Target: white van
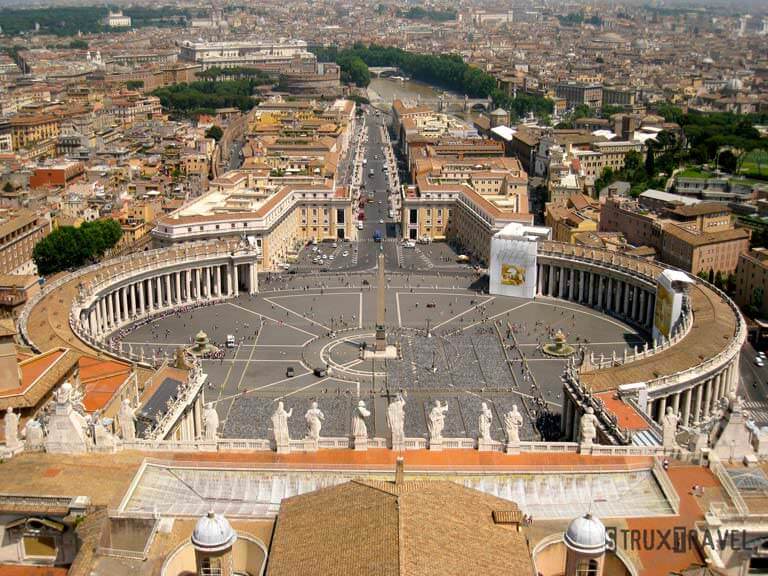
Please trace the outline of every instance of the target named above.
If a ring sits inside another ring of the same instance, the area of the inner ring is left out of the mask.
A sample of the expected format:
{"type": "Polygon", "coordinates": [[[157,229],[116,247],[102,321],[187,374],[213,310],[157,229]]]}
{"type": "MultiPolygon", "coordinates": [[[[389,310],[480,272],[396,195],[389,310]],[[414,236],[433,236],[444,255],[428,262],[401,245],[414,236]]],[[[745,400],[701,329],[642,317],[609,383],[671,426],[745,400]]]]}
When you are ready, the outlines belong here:
{"type": "Polygon", "coordinates": [[[235,339],[234,335],[230,334],[229,333],[226,337],[226,347],[229,348],[234,348],[235,346],[235,339]]]}

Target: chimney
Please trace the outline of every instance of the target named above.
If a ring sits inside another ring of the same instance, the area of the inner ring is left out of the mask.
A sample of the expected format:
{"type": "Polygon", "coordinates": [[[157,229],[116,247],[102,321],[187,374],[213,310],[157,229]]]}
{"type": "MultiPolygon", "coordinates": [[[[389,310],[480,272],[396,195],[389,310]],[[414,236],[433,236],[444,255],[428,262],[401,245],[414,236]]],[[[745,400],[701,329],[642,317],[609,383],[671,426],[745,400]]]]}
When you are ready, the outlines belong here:
{"type": "Polygon", "coordinates": [[[404,483],[404,458],[401,456],[396,458],[395,482],[396,485],[400,485],[404,483]]]}

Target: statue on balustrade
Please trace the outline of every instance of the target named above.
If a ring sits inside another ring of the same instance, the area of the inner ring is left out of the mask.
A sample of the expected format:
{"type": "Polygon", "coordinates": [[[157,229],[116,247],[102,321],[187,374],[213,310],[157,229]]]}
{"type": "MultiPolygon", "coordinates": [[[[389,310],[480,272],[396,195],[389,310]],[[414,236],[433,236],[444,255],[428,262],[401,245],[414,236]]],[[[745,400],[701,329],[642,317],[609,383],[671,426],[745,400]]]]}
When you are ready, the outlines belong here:
{"type": "Polygon", "coordinates": [[[9,406],[7,409],[4,420],[5,442],[7,449],[14,450],[22,446],[18,436],[19,420],[19,416],[13,412],[13,408],[9,406]]]}
{"type": "Polygon", "coordinates": [[[220,423],[218,414],[212,402],[210,402],[205,405],[203,413],[204,440],[215,441],[218,437],[218,428],[220,423]]]}
{"type": "Polygon", "coordinates": [[[592,407],[588,407],[582,416],[580,422],[580,443],[586,446],[590,446],[593,444],[597,434],[597,418],[594,414],[594,410],[592,407]]]}
{"type": "Polygon", "coordinates": [[[402,394],[398,394],[395,400],[389,404],[387,414],[388,425],[391,431],[392,443],[393,449],[397,446],[402,447],[405,439],[404,427],[405,415],[404,410],[405,400],[402,394]]]}
{"type": "Polygon", "coordinates": [[[518,444],[520,441],[519,431],[523,423],[523,418],[517,407],[516,403],[512,408],[512,410],[506,413],[504,419],[504,425],[508,443],[513,444],[518,444]]]}
{"type": "Polygon", "coordinates": [[[283,402],[279,400],[277,408],[271,417],[273,428],[273,432],[275,441],[278,446],[285,446],[289,445],[290,441],[288,425],[288,420],[292,415],[292,408],[288,411],[285,410],[283,402]]]}
{"type": "Polygon", "coordinates": [[[370,411],[367,409],[364,401],[360,400],[354,412],[352,422],[352,436],[357,439],[363,439],[368,437],[367,428],[365,419],[371,415],[370,411]]]}
{"type": "Polygon", "coordinates": [[[135,423],[136,418],[134,409],[132,407],[128,398],[124,398],[122,402],[118,417],[121,431],[121,435],[124,442],[129,442],[135,440],[136,436],[135,423]]]}
{"type": "Polygon", "coordinates": [[[480,440],[484,442],[492,442],[491,433],[491,428],[493,416],[492,412],[484,401],[481,405],[481,412],[478,419],[479,433],[480,440]]]}
{"type": "Polygon", "coordinates": [[[674,413],[674,410],[672,406],[667,406],[665,414],[662,421],[662,444],[664,448],[672,448],[676,446],[676,435],[678,424],[680,419],[678,415],[674,413]]]}
{"type": "Polygon", "coordinates": [[[319,409],[317,401],[312,401],[310,408],[305,414],[305,419],[307,427],[307,438],[317,442],[320,437],[320,433],[324,416],[323,412],[319,409]]]}
{"type": "Polygon", "coordinates": [[[442,404],[440,400],[435,400],[434,405],[429,414],[428,421],[428,429],[430,442],[438,442],[442,440],[442,434],[445,424],[445,420],[448,409],[448,404],[442,404]]]}

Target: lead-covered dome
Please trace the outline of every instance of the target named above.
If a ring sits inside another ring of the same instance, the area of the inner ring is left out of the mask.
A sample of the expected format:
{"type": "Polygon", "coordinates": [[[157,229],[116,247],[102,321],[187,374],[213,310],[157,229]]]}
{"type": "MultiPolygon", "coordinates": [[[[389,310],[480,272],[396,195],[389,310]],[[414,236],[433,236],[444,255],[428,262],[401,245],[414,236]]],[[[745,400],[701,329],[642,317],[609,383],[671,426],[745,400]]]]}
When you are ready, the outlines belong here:
{"type": "Polygon", "coordinates": [[[192,543],[198,550],[208,552],[215,552],[223,550],[232,546],[235,542],[237,538],[237,534],[223,515],[210,512],[205,516],[201,517],[198,521],[193,532],[191,539],[192,543]]]}
{"type": "Polygon", "coordinates": [[[605,552],[608,543],[605,526],[599,519],[588,513],[575,519],[569,525],[564,536],[564,540],[567,546],[575,551],[588,554],[599,554],[605,552]]]}

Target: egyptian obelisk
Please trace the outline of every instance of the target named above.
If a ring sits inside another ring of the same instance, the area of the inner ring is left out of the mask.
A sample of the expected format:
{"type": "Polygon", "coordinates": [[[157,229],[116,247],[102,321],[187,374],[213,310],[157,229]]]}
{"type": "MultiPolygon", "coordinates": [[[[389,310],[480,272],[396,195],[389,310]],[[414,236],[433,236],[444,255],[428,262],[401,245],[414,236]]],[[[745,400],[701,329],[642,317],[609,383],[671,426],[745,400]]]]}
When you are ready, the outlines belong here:
{"type": "Polygon", "coordinates": [[[386,289],[384,267],[384,255],[382,251],[378,257],[377,284],[377,308],[376,325],[375,348],[375,352],[385,352],[387,347],[385,324],[385,299],[386,289]]]}

